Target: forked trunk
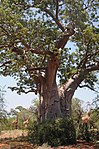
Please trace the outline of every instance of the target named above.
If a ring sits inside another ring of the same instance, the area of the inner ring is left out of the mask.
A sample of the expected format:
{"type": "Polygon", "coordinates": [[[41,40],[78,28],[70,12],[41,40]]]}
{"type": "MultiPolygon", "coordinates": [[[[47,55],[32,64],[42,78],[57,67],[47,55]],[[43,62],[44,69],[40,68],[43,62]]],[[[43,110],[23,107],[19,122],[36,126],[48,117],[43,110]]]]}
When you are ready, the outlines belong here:
{"type": "Polygon", "coordinates": [[[50,65],[47,75],[48,76],[43,79],[42,80],[40,92],[40,100],[39,113],[38,118],[39,116],[39,121],[41,122],[47,119],[54,119],[58,117],[69,117],[71,116],[71,112],[72,98],[74,94],[75,91],[81,82],[83,81],[85,73],[84,71],[80,72],[76,74],[70,79],[66,82],[67,83],[58,87],[56,83],[56,71],[54,71],[58,69],[53,69],[53,67],[57,67],[54,65],[50,65]]]}
{"type": "Polygon", "coordinates": [[[62,85],[59,87],[57,86],[56,81],[56,75],[59,65],[59,59],[56,59],[58,58],[53,56],[48,59],[48,63],[46,72],[46,76],[40,78],[40,92],[39,90],[40,97],[39,110],[38,114],[38,118],[40,122],[44,121],[46,119],[54,119],[58,117],[64,117],[71,116],[71,112],[72,98],[74,94],[75,91],[79,85],[83,80],[85,75],[85,71],[78,72],[72,76],[72,78],[68,80],[69,81],[65,83],[67,84],[62,85]]]}

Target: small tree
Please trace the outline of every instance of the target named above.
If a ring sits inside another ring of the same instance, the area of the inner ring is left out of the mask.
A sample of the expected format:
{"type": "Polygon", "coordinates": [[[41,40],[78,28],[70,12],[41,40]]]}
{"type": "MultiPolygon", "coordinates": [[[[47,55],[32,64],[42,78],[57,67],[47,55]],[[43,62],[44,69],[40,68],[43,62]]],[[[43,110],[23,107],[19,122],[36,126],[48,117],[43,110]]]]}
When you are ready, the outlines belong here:
{"type": "Polygon", "coordinates": [[[92,112],[90,117],[93,128],[96,128],[98,131],[98,137],[99,135],[99,96],[97,93],[97,95],[93,100],[92,105],[91,103],[92,107],[92,112]]]}
{"type": "Polygon", "coordinates": [[[3,126],[7,119],[7,111],[5,110],[5,106],[4,93],[5,93],[4,88],[0,87],[0,132],[1,130],[3,127],[3,126]]]}
{"type": "Polygon", "coordinates": [[[82,105],[83,101],[81,101],[81,100],[77,98],[73,98],[72,103],[72,117],[75,123],[76,129],[78,127],[81,122],[82,115],[84,112],[82,105]]]}

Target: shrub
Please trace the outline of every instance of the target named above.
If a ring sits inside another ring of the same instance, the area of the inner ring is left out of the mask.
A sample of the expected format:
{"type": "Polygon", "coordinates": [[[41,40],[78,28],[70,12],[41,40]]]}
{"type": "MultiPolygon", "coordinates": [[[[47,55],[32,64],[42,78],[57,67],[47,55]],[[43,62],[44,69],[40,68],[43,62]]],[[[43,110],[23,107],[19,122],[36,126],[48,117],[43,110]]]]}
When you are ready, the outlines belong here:
{"type": "Polygon", "coordinates": [[[91,141],[95,141],[99,139],[99,130],[96,128],[90,128],[90,125],[84,124],[85,125],[81,124],[80,123],[80,127],[77,129],[76,130],[76,135],[78,140],[86,140],[87,142],[91,141]]]}
{"type": "Polygon", "coordinates": [[[29,128],[29,140],[34,144],[42,145],[44,143],[48,143],[48,145],[55,146],[63,145],[74,144],[76,141],[76,135],[75,130],[73,125],[73,121],[70,119],[63,118],[59,118],[55,120],[47,120],[42,123],[39,124],[35,123],[31,126],[29,128]]]}

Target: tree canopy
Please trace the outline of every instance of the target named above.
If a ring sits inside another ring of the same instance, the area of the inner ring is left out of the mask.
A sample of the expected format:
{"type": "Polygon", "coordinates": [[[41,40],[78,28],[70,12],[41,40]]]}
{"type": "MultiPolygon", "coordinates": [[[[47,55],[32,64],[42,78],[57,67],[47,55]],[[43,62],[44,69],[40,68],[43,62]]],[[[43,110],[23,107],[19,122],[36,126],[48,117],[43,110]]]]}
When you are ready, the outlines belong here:
{"type": "MultiPolygon", "coordinates": [[[[99,70],[99,56],[98,43],[99,35],[98,33],[99,29],[97,28],[98,14],[97,10],[98,4],[98,0],[86,0],[88,1],[80,0],[75,1],[67,0],[35,0],[21,0],[23,1],[17,0],[1,0],[0,5],[0,60],[1,66],[0,73],[5,76],[9,75],[15,77],[18,81],[18,87],[19,85],[18,93],[22,92],[26,92],[32,91],[36,92],[37,85],[36,84],[38,76],[45,75],[45,71],[47,66],[48,60],[47,60],[53,53],[56,54],[57,58],[60,59],[60,64],[58,70],[58,74],[61,83],[65,82],[75,73],[79,70],[88,68],[91,72],[94,70],[99,70]],[[60,37],[62,37],[66,28],[67,30],[71,29],[71,33],[70,31],[68,37],[74,35],[69,40],[75,44],[73,47],[66,48],[65,45],[67,41],[64,42],[64,39],[60,37]],[[75,35],[73,31],[73,30],[75,28],[75,35]]],[[[92,90],[94,86],[94,83],[98,81],[96,73],[90,73],[85,77],[83,86],[87,86],[92,90]]],[[[16,87],[12,89],[17,89],[16,87]]]]}

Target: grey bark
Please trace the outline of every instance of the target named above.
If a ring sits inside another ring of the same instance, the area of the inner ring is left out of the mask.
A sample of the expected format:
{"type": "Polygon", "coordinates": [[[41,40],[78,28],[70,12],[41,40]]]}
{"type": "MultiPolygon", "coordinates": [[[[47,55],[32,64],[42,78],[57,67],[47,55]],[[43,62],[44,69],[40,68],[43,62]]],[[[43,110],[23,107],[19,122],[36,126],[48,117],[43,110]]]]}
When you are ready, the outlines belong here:
{"type": "Polygon", "coordinates": [[[55,80],[54,81],[52,85],[51,84],[51,89],[48,85],[48,82],[43,84],[42,93],[40,96],[40,109],[39,113],[40,112],[39,116],[40,122],[41,122],[46,119],[54,119],[58,117],[69,117],[71,116],[71,112],[72,98],[77,88],[82,81],[83,81],[84,77],[87,74],[83,71],[81,72],[80,72],[76,74],[64,84],[58,87],[55,80]]]}
{"type": "Polygon", "coordinates": [[[62,115],[66,117],[70,117],[71,115],[71,110],[72,102],[72,98],[76,90],[81,82],[83,81],[84,77],[86,74],[83,70],[82,72],[75,74],[73,77],[69,79],[67,83],[59,87],[60,102],[61,112],[62,110],[62,115]]]}

